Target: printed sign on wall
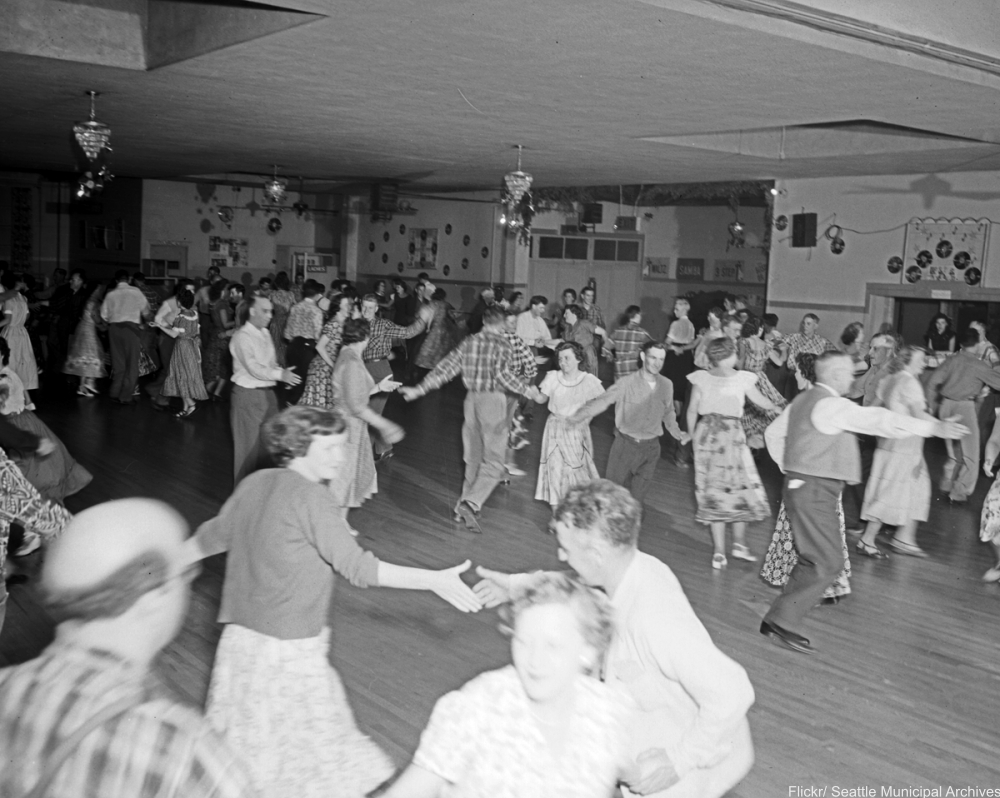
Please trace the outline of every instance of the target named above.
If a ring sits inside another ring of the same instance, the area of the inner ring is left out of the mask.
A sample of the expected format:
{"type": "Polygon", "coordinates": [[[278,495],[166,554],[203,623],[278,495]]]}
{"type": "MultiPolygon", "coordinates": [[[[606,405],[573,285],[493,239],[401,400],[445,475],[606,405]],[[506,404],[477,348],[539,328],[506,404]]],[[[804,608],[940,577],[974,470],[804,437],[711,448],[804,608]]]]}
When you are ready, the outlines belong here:
{"type": "Polygon", "coordinates": [[[660,258],[646,257],[644,261],[643,271],[642,275],[643,279],[660,280],[666,280],[670,279],[669,268],[670,258],[660,258]]]}

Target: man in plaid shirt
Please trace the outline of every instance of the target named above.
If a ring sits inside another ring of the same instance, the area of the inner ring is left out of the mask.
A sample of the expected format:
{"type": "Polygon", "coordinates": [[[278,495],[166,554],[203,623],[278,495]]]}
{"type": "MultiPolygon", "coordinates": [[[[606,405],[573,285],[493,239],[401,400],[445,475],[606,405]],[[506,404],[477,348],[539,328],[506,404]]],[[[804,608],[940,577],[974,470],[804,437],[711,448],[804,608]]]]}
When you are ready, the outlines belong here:
{"type": "Polygon", "coordinates": [[[508,393],[524,395],[537,400],[539,391],[516,374],[514,350],[505,335],[505,313],[499,306],[491,306],[483,313],[483,331],[467,338],[429,373],[418,386],[400,388],[406,401],[412,401],[445,384],[461,373],[467,392],[464,404],[463,438],[465,473],[462,492],[455,509],[455,519],[463,522],[471,532],[482,533],[479,517],[482,506],[503,478],[508,432],[508,393]]]}
{"type": "Polygon", "coordinates": [[[147,499],[126,499],[92,507],[76,516],[50,548],[43,570],[41,587],[50,610],[60,621],[54,642],[35,660],[0,670],[0,746],[4,764],[0,771],[0,796],[26,796],[46,776],[52,780],[39,792],[48,798],[152,798],[166,795],[188,798],[238,798],[255,795],[246,775],[246,767],[197,711],[166,698],[151,671],[153,660],[178,632],[185,618],[193,572],[185,521],[167,505],[147,499]],[[61,762],[58,755],[66,740],[73,740],[61,762]]]}
{"type": "Polygon", "coordinates": [[[631,304],[626,311],[627,324],[617,329],[605,342],[602,354],[607,359],[615,358],[615,371],[614,378],[616,382],[639,370],[639,351],[643,344],[654,339],[640,326],[642,318],[639,306],[631,304]]]}
{"type": "MultiPolygon", "coordinates": [[[[368,294],[363,297],[361,308],[362,317],[370,323],[370,338],[363,354],[365,366],[377,384],[393,373],[390,364],[392,357],[391,349],[401,341],[414,338],[427,328],[426,315],[422,311],[413,323],[405,327],[378,316],[379,300],[375,294],[368,294]]],[[[392,457],[392,445],[371,427],[370,432],[374,447],[374,453],[376,462],[392,457]]],[[[385,393],[378,393],[370,399],[369,407],[381,416],[389,396],[385,393]]],[[[432,293],[434,286],[429,286],[432,293]]]]}
{"type": "MultiPolygon", "coordinates": [[[[522,378],[527,385],[532,384],[538,372],[538,366],[534,353],[517,332],[518,313],[508,311],[504,336],[510,343],[513,351],[514,374],[522,378]]],[[[523,476],[527,473],[517,466],[514,457],[515,447],[511,445],[514,440],[518,442],[517,449],[528,444],[521,421],[518,417],[518,407],[525,398],[508,394],[508,444],[505,469],[512,476],[523,476]]]]}

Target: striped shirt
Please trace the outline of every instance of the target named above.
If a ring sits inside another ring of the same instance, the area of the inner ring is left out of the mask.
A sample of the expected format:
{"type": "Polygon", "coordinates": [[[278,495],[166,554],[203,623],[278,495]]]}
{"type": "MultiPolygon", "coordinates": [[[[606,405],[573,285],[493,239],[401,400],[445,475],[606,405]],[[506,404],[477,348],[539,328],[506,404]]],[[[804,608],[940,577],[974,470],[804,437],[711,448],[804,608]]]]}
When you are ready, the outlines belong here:
{"type": "Polygon", "coordinates": [[[387,359],[392,347],[398,340],[414,338],[426,328],[426,323],[422,318],[418,318],[413,324],[404,327],[380,317],[376,317],[370,321],[370,338],[364,352],[364,361],[369,362],[387,359]]]}
{"type": "Polygon", "coordinates": [[[467,389],[476,392],[496,392],[505,391],[524,395],[527,389],[523,380],[515,374],[513,349],[503,334],[484,329],[481,333],[469,337],[438,363],[417,387],[420,396],[440,387],[460,374],[467,389]]]}
{"type": "Polygon", "coordinates": [[[516,332],[504,331],[504,337],[510,342],[513,352],[513,371],[515,375],[522,377],[526,381],[531,381],[537,374],[537,366],[534,355],[531,350],[521,337],[516,332]]]}
{"type": "Polygon", "coordinates": [[[47,761],[61,742],[104,709],[122,699],[134,699],[135,706],[89,733],[59,769],[45,798],[235,798],[254,795],[243,764],[197,712],[162,696],[151,673],[106,652],[89,649],[56,639],[37,659],[0,671],[0,745],[5,765],[0,770],[0,795],[25,796],[43,774],[47,761]]]}
{"type": "Polygon", "coordinates": [[[587,307],[580,303],[579,306],[581,310],[581,318],[592,322],[595,326],[604,329],[606,326],[601,308],[595,304],[587,307]]]}
{"type": "Polygon", "coordinates": [[[309,300],[304,300],[295,304],[291,309],[284,329],[283,336],[286,340],[290,341],[297,337],[314,340],[318,340],[323,324],[323,312],[315,301],[309,300]]]}

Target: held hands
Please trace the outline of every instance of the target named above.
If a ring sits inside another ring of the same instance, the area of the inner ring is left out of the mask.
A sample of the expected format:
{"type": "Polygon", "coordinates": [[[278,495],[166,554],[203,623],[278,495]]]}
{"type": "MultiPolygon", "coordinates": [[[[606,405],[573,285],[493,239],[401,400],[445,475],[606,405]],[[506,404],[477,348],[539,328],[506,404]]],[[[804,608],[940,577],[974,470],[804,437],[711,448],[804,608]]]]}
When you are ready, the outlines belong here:
{"type": "Polygon", "coordinates": [[[682,431],[681,436],[678,440],[681,445],[686,445],[692,440],[692,436],[689,433],[682,431]]]}
{"type": "Polygon", "coordinates": [[[535,402],[540,403],[544,402],[543,395],[536,386],[528,386],[528,388],[524,395],[528,399],[535,402]]]}
{"type": "Polygon", "coordinates": [[[464,563],[450,568],[438,571],[429,571],[430,579],[429,589],[443,599],[451,604],[462,612],[476,612],[483,608],[483,603],[476,593],[463,582],[460,575],[471,567],[471,561],[467,559],[464,563]]]}
{"type": "Polygon", "coordinates": [[[46,437],[41,439],[37,448],[36,453],[42,457],[49,455],[56,449],[56,445],[52,439],[46,437]]]}
{"type": "Polygon", "coordinates": [[[992,459],[985,458],[983,462],[983,470],[986,476],[991,478],[994,476],[993,472],[994,462],[992,459]]]}
{"type": "Polygon", "coordinates": [[[649,748],[638,756],[635,765],[639,773],[639,779],[627,782],[631,790],[641,795],[651,794],[665,790],[678,782],[679,778],[670,759],[663,748],[649,748]]]}
{"type": "Polygon", "coordinates": [[[302,382],[301,377],[296,374],[293,368],[287,368],[281,371],[280,381],[292,386],[297,386],[302,382]]]}
{"type": "Polygon", "coordinates": [[[399,425],[389,421],[384,421],[384,425],[380,429],[381,436],[386,443],[393,444],[400,442],[405,436],[405,430],[399,425]]]}
{"type": "Polygon", "coordinates": [[[403,396],[405,401],[411,402],[420,397],[420,393],[415,386],[400,386],[398,389],[399,393],[403,396]]]}
{"type": "Polygon", "coordinates": [[[483,579],[472,588],[475,595],[485,608],[492,608],[508,602],[510,598],[510,576],[501,572],[491,570],[478,566],[475,573],[483,579]]]}
{"type": "Polygon", "coordinates": [[[970,431],[967,427],[960,423],[960,416],[956,415],[937,422],[935,433],[936,437],[948,439],[958,439],[968,435],[970,431]]]}
{"type": "Polygon", "coordinates": [[[379,382],[377,392],[392,392],[402,384],[395,381],[392,375],[389,375],[379,382]]]}

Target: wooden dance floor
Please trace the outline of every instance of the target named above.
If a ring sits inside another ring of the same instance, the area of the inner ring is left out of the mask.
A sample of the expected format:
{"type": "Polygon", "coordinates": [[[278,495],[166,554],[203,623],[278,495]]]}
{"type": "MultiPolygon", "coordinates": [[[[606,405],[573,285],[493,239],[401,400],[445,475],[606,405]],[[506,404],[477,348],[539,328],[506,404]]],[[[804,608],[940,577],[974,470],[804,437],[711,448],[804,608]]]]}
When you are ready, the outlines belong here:
{"type": "MultiPolygon", "coordinates": [[[[837,606],[812,610],[805,631],[819,651],[810,657],[776,647],[756,631],[775,591],[758,578],[759,566],[734,561],[725,572],[712,571],[708,529],[694,522],[693,474],[662,458],[643,525],[640,547],[670,564],[718,646],[746,667],[757,693],[750,718],[758,756],[755,767],[733,794],[746,797],[803,795],[790,787],[863,787],[956,786],[1000,787],[997,726],[1000,715],[1000,586],[983,584],[979,577],[992,562],[988,547],[978,543],[978,517],[987,479],[967,505],[952,507],[937,493],[919,541],[932,555],[925,561],[898,555],[876,562],[852,553],[852,594],[837,606]]],[[[513,571],[559,566],[554,539],[546,533],[549,506],[533,499],[544,408],[531,423],[532,446],[518,454],[528,474],[497,490],[483,511],[485,535],[473,537],[450,518],[461,483],[461,387],[456,384],[407,406],[398,395],[390,399],[386,415],[404,425],[408,435],[389,462],[379,466],[379,494],[350,516],[364,546],[390,562],[442,568],[468,559],[490,568],[513,571]]],[[[344,679],[361,728],[403,765],[413,752],[436,699],[478,673],[510,662],[495,610],[465,616],[430,594],[354,588],[341,580],[331,609],[332,661],[344,679]]],[[[153,496],[178,507],[193,527],[214,515],[231,491],[231,447],[227,404],[202,405],[188,421],[153,412],[146,397],[138,408],[118,408],[107,400],[41,396],[39,414],[96,477],[90,487],[68,501],[71,511],[121,496],[153,496]]],[[[220,627],[215,621],[225,560],[216,556],[197,581],[185,629],[159,660],[158,671],[174,693],[201,706],[204,701],[220,627]]],[[[37,654],[51,639],[52,625],[27,584],[13,586],[0,646],[0,666],[21,662],[37,654]]],[[[592,423],[599,468],[603,471],[614,428],[610,413],[592,423]]],[[[774,521],[751,525],[748,542],[759,556],[765,552],[774,521]]],[[[781,479],[770,462],[761,473],[776,503],[781,479]]],[[[942,448],[934,441],[928,447],[933,475],[939,473],[942,448]]]]}

